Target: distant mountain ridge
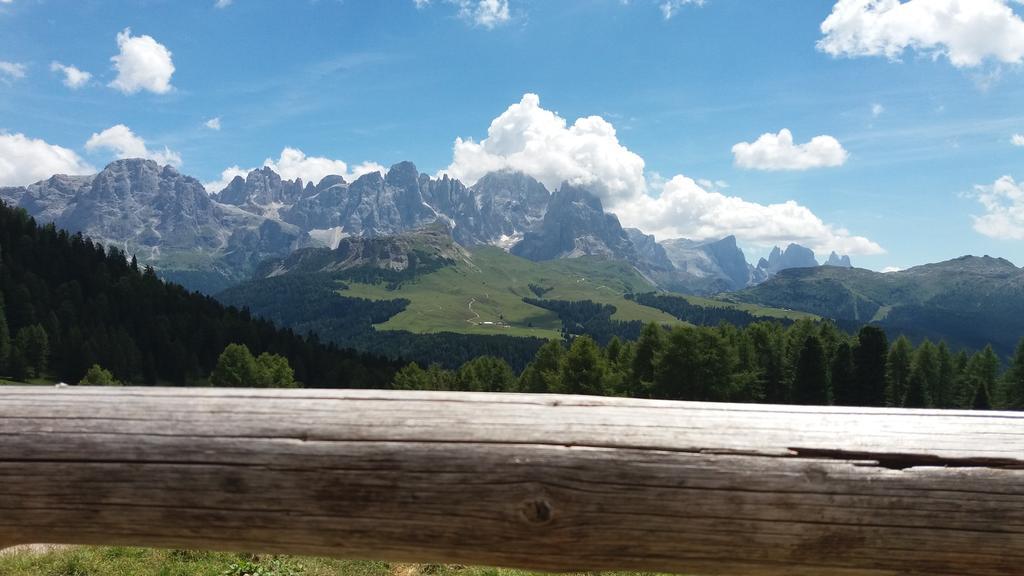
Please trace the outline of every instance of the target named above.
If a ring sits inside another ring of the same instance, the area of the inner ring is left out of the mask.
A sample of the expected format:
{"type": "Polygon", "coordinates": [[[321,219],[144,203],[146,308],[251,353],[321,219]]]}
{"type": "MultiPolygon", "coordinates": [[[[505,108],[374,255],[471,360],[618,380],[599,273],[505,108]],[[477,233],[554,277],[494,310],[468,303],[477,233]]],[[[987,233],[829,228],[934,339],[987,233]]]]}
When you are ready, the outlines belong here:
{"type": "Polygon", "coordinates": [[[104,244],[118,247],[161,270],[165,276],[191,286],[213,291],[228,283],[244,279],[255,264],[269,257],[286,254],[309,241],[307,235],[296,226],[215,201],[197,179],[182,174],[170,166],[161,166],[150,160],[132,159],[113,162],[95,176],[56,176],[26,187],[0,189],[0,199],[23,208],[40,221],[55,223],[58,227],[80,232],[104,244]]]}
{"type": "Polygon", "coordinates": [[[1024,270],[1001,258],[966,256],[950,260],[885,274],[862,269],[830,266],[784,270],[762,284],[730,295],[730,299],[741,302],[803,311],[835,319],[853,326],[866,323],[875,323],[894,333],[903,333],[915,338],[945,339],[952,344],[978,349],[990,343],[1002,354],[1010,354],[1024,331],[1024,270]]]}
{"type": "MultiPolygon", "coordinates": [[[[438,222],[445,224],[455,242],[466,247],[493,245],[534,261],[594,256],[625,261],[660,288],[699,294],[738,290],[759,283],[781,270],[796,266],[818,266],[811,251],[796,245],[775,252],[757,268],[748,264],[734,237],[699,242],[682,239],[659,241],[638,230],[624,230],[615,215],[606,212],[598,196],[586,187],[565,183],[552,193],[536,179],[519,172],[501,171],[487,174],[470,188],[446,175],[436,179],[419,172],[411,162],[396,163],[386,173],[372,172],[349,182],[337,175],[324,177],[317,183],[285,179],[267,166],[236,177],[221,191],[208,195],[199,181],[149,160],[131,159],[115,161],[95,176],[57,176],[26,187],[0,188],[0,199],[22,207],[39,220],[77,231],[136,255],[142,263],[154,265],[163,276],[212,294],[251,276],[263,260],[284,258],[296,250],[312,247],[337,248],[345,238],[379,238],[399,235],[438,222]]],[[[850,262],[837,256],[829,263],[850,262]]]]}

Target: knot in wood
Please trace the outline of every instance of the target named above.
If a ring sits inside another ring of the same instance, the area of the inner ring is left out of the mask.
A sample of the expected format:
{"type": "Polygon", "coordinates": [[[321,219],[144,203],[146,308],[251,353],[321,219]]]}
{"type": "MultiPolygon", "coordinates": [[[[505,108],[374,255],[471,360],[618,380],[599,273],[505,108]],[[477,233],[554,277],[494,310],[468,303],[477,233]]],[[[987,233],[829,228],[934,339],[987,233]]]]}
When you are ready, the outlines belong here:
{"type": "Polygon", "coordinates": [[[530,500],[523,503],[520,510],[523,517],[527,523],[539,526],[551,522],[554,513],[552,507],[548,501],[542,498],[530,500]]]}

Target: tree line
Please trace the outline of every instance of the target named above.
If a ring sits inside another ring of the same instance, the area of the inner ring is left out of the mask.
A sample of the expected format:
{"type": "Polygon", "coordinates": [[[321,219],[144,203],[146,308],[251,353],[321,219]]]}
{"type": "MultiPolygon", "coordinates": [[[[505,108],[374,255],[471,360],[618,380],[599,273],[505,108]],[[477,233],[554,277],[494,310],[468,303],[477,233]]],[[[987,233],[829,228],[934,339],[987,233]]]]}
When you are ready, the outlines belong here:
{"type": "Polygon", "coordinates": [[[217,295],[217,299],[222,303],[256,311],[260,317],[302,333],[315,333],[324,341],[392,359],[425,363],[440,362],[444,367],[454,369],[473,358],[484,355],[498,355],[510,363],[516,371],[521,371],[543,343],[544,339],[498,335],[482,335],[445,332],[422,334],[396,330],[376,330],[373,325],[383,323],[406,308],[410,301],[402,298],[378,300],[344,296],[347,287],[337,274],[285,274],[233,287],[217,295]]]}
{"type": "Polygon", "coordinates": [[[251,316],[248,311],[222,305],[215,300],[159,279],[152,268],[141,269],[133,257],[130,261],[122,250],[97,244],[80,235],[37,224],[25,211],[0,204],[0,374],[20,381],[38,376],[77,384],[95,364],[110,372],[113,380],[140,385],[186,385],[206,382],[227,344],[243,344],[256,354],[269,353],[286,358],[297,380],[310,387],[388,387],[398,365],[389,360],[323,343],[315,336],[303,336],[251,316]]]}
{"type": "Polygon", "coordinates": [[[408,389],[587,394],[682,400],[923,408],[1024,409],[1024,339],[1005,370],[991,346],[972,354],[962,350],[954,352],[943,342],[924,341],[915,346],[903,336],[891,343],[883,328],[865,325],[855,334],[844,333],[831,322],[801,320],[786,326],[776,322],[756,322],[743,327],[723,323],[716,327],[679,326],[668,329],[652,323],[645,326],[636,342],[614,338],[604,347],[588,336],[576,337],[569,345],[553,340],[542,346],[520,375],[500,358],[489,356],[474,358],[453,371],[432,365],[409,364],[395,375],[394,388],[408,389]]]}

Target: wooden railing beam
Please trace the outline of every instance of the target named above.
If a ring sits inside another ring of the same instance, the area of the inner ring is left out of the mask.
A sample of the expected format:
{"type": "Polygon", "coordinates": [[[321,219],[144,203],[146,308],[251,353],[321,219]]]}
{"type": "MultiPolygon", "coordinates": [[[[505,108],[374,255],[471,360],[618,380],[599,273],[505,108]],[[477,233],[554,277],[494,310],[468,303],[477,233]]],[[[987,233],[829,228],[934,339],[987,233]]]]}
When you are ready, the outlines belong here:
{"type": "Polygon", "coordinates": [[[1024,414],[687,403],[569,396],[363,391],[4,387],[0,389],[0,546],[37,542],[100,545],[129,545],[303,554],[416,562],[446,562],[553,570],[654,570],[695,574],[816,576],[851,575],[1004,576],[1024,567],[1024,414]]]}

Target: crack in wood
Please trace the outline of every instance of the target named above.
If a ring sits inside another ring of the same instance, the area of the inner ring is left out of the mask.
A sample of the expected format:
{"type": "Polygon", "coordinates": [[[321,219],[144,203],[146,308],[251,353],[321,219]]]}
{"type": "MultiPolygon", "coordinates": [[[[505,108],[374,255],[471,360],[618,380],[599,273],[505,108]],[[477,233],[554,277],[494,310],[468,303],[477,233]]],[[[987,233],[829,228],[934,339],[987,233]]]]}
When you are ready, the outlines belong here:
{"type": "Polygon", "coordinates": [[[855,451],[807,448],[789,448],[794,458],[800,458],[832,460],[857,463],[863,465],[872,463],[879,467],[894,470],[904,470],[919,467],[967,468],[978,468],[1008,470],[1024,470],[1024,460],[1009,458],[952,458],[929,454],[862,452],[855,451]]]}

